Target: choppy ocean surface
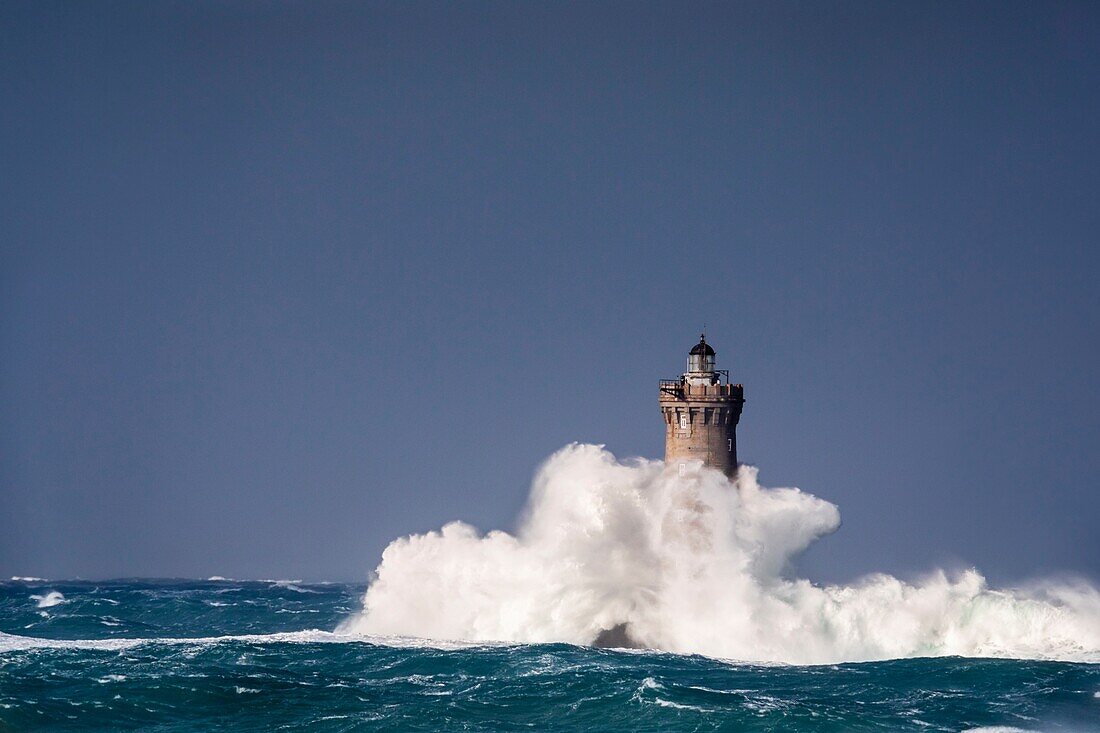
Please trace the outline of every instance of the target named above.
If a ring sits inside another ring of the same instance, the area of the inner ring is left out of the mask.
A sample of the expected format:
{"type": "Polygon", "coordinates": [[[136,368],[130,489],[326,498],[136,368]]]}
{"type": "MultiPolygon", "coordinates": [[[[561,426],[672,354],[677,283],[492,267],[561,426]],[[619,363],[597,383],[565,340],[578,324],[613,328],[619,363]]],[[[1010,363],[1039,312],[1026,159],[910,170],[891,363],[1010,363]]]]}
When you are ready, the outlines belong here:
{"type": "Polygon", "coordinates": [[[1100,731],[1100,664],[957,658],[931,658],[815,666],[755,665],[696,656],[605,650],[567,645],[472,645],[344,635],[334,630],[359,608],[364,586],[273,581],[154,581],[64,582],[15,580],[0,582],[0,731],[71,730],[238,731],[305,730],[481,731],[534,730],[964,731],[983,728],[1100,731]]]}

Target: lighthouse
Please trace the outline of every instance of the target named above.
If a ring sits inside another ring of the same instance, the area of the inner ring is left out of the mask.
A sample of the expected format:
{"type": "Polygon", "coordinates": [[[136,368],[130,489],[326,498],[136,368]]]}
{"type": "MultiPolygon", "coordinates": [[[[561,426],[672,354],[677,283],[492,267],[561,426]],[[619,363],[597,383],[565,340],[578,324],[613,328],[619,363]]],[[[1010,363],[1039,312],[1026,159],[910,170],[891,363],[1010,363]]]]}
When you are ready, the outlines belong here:
{"type": "Polygon", "coordinates": [[[715,352],[702,333],[699,342],[689,352],[686,371],[677,379],[659,381],[659,403],[666,426],[665,460],[666,466],[675,467],[682,475],[691,461],[701,461],[703,465],[714,468],[733,478],[738,470],[736,430],[744,402],[742,384],[730,384],[728,370],[717,370],[715,352]]]}

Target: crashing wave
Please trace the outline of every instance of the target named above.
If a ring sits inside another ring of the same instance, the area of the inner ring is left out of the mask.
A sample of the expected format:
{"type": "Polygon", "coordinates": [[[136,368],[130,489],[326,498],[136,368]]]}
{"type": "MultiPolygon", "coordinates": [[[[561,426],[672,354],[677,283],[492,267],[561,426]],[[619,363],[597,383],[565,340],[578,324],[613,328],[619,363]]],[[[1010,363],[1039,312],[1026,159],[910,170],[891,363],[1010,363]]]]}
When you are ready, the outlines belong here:
{"type": "Polygon", "coordinates": [[[51,591],[44,595],[35,594],[30,596],[31,599],[36,601],[37,608],[42,609],[56,606],[66,602],[64,595],[57,591],[51,591]]]}
{"type": "Polygon", "coordinates": [[[946,655],[1100,661],[1100,593],[1089,585],[1053,584],[1027,591],[993,590],[975,569],[951,577],[940,570],[913,584],[879,573],[851,585],[822,586],[782,575],[791,558],[840,526],[840,515],[835,505],[794,488],[769,489],[758,485],[756,468],[743,467],[735,481],[697,465],[682,476],[653,461],[619,462],[601,446],[573,444],[554,454],[537,473],[524,519],[516,535],[494,530],[484,535],[463,522],[451,522],[439,531],[397,539],[387,547],[363,601],[363,611],[342,626],[343,632],[483,641],[601,643],[753,661],[819,663],[946,655]]]}

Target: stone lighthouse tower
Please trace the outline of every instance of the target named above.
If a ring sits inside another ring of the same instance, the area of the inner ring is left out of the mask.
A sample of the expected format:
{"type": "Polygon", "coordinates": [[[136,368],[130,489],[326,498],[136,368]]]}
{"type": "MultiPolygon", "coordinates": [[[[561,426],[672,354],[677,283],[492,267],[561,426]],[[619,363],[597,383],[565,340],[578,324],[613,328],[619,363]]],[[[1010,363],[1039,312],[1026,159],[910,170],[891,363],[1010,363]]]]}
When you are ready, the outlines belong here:
{"type": "Polygon", "coordinates": [[[659,402],[666,425],[666,442],[665,461],[667,466],[677,466],[682,473],[689,461],[701,461],[705,465],[721,471],[731,478],[735,476],[738,464],[737,457],[736,429],[744,401],[742,384],[729,384],[728,370],[716,370],[715,351],[706,341],[704,333],[689,353],[686,372],[676,380],[660,380],[659,402]]]}

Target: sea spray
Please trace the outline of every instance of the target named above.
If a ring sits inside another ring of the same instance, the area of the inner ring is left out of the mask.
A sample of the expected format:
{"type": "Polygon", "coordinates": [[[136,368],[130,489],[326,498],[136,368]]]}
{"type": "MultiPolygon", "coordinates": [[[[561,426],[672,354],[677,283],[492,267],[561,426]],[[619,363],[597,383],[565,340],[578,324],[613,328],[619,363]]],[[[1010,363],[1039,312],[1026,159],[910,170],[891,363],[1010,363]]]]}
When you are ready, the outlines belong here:
{"type": "Polygon", "coordinates": [[[1100,657],[1100,593],[1088,586],[1048,585],[1027,591],[991,590],[976,569],[950,576],[940,570],[913,584],[880,573],[848,586],[822,586],[782,575],[790,559],[841,524],[835,505],[794,488],[769,489],[758,485],[756,468],[744,466],[733,483],[718,472],[695,465],[682,474],[654,461],[620,462],[601,446],[573,444],[554,454],[537,472],[525,514],[515,535],[495,530],[483,535],[466,523],[452,522],[439,531],[398,539],[387,547],[364,598],[362,612],[342,626],[342,632],[469,640],[590,644],[602,638],[653,649],[756,661],[818,663],[948,655],[1097,661],[1100,657]]]}

